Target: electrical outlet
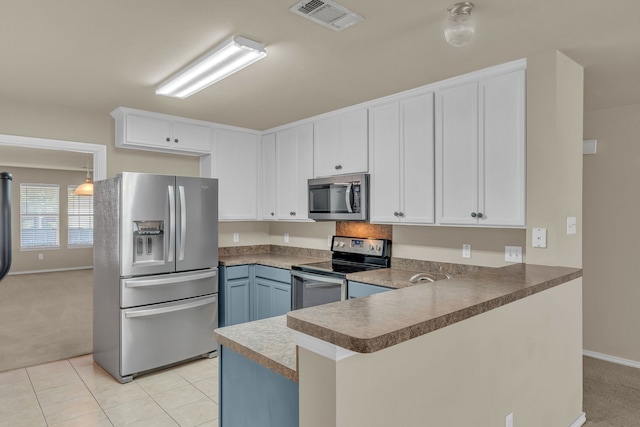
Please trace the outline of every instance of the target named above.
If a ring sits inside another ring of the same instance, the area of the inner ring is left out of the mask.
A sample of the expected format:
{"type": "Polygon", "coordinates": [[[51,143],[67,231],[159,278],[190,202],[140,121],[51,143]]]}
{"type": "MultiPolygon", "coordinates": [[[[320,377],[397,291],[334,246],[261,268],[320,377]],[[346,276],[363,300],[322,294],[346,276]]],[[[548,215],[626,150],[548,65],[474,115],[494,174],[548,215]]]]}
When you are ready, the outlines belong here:
{"type": "Polygon", "coordinates": [[[470,259],[471,257],[471,245],[469,244],[463,244],[462,255],[463,258],[467,258],[470,259]]]}
{"type": "Polygon", "coordinates": [[[330,247],[331,247],[332,240],[332,236],[328,236],[327,239],[327,246],[330,247]]]}
{"type": "Polygon", "coordinates": [[[238,243],[240,239],[239,233],[233,233],[233,241],[234,243],[238,243]]]}
{"type": "Polygon", "coordinates": [[[547,228],[532,228],[532,247],[545,248],[547,247],[547,228]]]}
{"type": "Polygon", "coordinates": [[[577,233],[577,221],[576,217],[567,217],[567,227],[566,234],[568,235],[572,235],[577,233]]]}
{"type": "Polygon", "coordinates": [[[505,427],[513,427],[513,412],[512,412],[506,416],[505,423],[505,427]]]}
{"type": "Polygon", "coordinates": [[[522,247],[518,246],[505,246],[505,262],[520,263],[522,262],[522,247]]]}
{"type": "Polygon", "coordinates": [[[284,243],[289,243],[289,233],[284,233],[284,243]]]}
{"type": "Polygon", "coordinates": [[[44,256],[41,252],[39,255],[38,253],[38,258],[39,260],[43,260],[44,258],[44,256]]]}

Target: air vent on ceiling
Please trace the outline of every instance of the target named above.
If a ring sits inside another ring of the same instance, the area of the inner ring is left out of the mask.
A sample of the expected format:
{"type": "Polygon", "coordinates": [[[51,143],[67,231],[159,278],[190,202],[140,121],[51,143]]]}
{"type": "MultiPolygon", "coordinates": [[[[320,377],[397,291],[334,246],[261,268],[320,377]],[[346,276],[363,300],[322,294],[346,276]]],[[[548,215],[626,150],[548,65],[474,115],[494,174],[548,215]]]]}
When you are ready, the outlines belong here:
{"type": "Polygon", "coordinates": [[[313,21],[335,31],[341,31],[364,20],[363,17],[332,1],[328,0],[312,0],[300,2],[290,8],[290,11],[313,21]]]}

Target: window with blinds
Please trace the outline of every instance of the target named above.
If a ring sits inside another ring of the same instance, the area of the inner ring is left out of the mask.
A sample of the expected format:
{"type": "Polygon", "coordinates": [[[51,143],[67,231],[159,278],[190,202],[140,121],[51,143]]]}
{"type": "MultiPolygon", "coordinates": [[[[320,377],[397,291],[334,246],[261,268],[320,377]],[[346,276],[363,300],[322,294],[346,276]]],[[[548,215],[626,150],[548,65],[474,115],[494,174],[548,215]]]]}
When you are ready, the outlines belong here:
{"type": "Polygon", "coordinates": [[[70,185],[67,189],[68,213],[68,247],[84,247],[93,245],[93,196],[77,196],[72,193],[78,187],[75,185],[70,185]]]}
{"type": "Polygon", "coordinates": [[[51,184],[20,184],[20,227],[21,249],[55,248],[59,248],[59,186],[51,184]]]}

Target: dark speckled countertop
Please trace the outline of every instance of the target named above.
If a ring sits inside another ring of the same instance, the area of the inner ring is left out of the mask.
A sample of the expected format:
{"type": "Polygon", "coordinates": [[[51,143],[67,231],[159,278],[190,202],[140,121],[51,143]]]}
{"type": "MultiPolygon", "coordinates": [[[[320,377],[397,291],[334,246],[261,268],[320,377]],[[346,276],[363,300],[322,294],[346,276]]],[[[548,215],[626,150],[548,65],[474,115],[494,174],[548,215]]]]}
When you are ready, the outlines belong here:
{"type": "Polygon", "coordinates": [[[350,350],[361,353],[372,353],[464,320],[509,303],[583,276],[582,270],[575,268],[518,264],[489,270],[462,277],[421,284],[370,296],[294,311],[287,314],[287,324],[290,328],[350,350]]]}
{"type": "MultiPolygon", "coordinates": [[[[397,289],[390,292],[293,311],[284,316],[217,329],[214,334],[219,343],[292,380],[297,381],[296,346],[292,336],[292,329],[359,353],[375,352],[461,321],[583,276],[582,270],[577,268],[515,264],[500,268],[480,268],[461,277],[453,272],[454,278],[430,283],[410,284],[408,279],[419,271],[392,268],[349,274],[347,279],[397,289]]],[[[247,264],[258,264],[288,269],[293,265],[319,261],[319,258],[268,253],[225,256],[220,256],[220,264],[225,266],[247,264]]]]}

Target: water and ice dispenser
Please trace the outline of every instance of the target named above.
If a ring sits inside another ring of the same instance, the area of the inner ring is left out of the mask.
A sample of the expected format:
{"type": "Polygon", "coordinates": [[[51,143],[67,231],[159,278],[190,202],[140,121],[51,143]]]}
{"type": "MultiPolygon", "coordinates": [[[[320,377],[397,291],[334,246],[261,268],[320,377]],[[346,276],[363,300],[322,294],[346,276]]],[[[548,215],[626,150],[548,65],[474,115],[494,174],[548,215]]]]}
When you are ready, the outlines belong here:
{"type": "Polygon", "coordinates": [[[135,265],[140,263],[159,262],[164,262],[165,235],[164,232],[164,221],[133,221],[133,243],[134,247],[133,256],[134,256],[133,263],[135,265]]]}

